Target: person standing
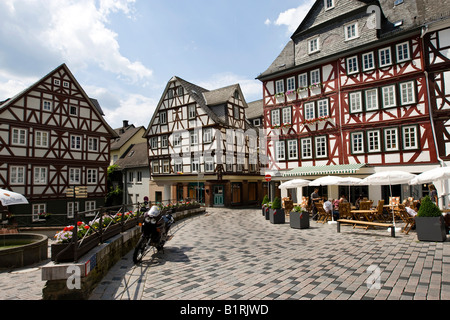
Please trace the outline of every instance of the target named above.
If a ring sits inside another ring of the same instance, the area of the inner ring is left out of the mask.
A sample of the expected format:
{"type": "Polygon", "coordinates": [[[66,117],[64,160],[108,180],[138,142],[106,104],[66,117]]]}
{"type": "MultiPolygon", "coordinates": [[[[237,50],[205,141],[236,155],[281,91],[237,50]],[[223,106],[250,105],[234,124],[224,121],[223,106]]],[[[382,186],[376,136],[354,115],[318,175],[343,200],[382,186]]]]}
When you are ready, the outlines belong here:
{"type": "Polygon", "coordinates": [[[431,200],[434,204],[438,205],[438,196],[437,191],[434,185],[432,184],[431,183],[428,187],[430,192],[429,195],[431,199],[431,200]]]}
{"type": "Polygon", "coordinates": [[[317,209],[315,205],[315,203],[319,200],[320,200],[319,192],[319,188],[315,188],[313,193],[312,193],[310,197],[312,210],[312,218],[313,220],[317,220],[317,209]]]}

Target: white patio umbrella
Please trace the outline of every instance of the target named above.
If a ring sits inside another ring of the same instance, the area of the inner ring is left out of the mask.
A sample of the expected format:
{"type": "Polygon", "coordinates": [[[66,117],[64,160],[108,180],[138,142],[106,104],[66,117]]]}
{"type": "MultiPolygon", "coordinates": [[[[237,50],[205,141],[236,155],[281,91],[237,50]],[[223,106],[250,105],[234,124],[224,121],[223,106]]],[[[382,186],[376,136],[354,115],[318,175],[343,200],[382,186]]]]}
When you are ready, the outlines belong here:
{"type": "Polygon", "coordinates": [[[21,194],[7,190],[3,189],[0,189],[0,200],[3,206],[15,205],[20,204],[27,204],[29,203],[27,199],[21,194]]]}
{"type": "Polygon", "coordinates": [[[435,181],[446,180],[450,179],[450,167],[439,167],[424,172],[418,175],[409,182],[410,185],[415,185],[419,184],[430,183],[435,181]]]}
{"type": "Polygon", "coordinates": [[[340,185],[342,180],[342,178],[337,176],[325,176],[314,180],[310,182],[309,186],[321,186],[336,185],[340,185]]]}
{"type": "MultiPolygon", "coordinates": [[[[365,185],[389,185],[390,195],[392,198],[392,185],[401,184],[407,184],[417,176],[413,174],[405,171],[393,170],[395,171],[386,171],[378,172],[367,177],[362,180],[360,184],[365,185]]],[[[394,211],[392,207],[392,215],[394,228],[399,232],[400,228],[395,228],[395,222],[394,211]]]]}
{"type": "Polygon", "coordinates": [[[308,186],[310,182],[309,180],[301,179],[293,179],[280,184],[279,189],[286,189],[295,188],[299,187],[308,186]]]}

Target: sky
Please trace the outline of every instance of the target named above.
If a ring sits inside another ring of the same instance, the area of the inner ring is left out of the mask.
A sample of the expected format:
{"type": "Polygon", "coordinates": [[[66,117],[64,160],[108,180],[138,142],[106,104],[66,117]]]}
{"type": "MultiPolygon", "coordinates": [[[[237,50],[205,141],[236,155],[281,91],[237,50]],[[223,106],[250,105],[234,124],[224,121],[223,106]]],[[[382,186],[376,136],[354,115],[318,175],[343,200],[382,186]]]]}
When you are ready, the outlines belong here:
{"type": "Polygon", "coordinates": [[[239,83],[248,103],[262,98],[262,83],[255,78],[267,69],[280,53],[313,4],[314,0],[177,0],[170,1],[156,0],[0,0],[0,101],[10,98],[31,85],[62,64],[66,64],[89,96],[98,100],[104,112],[106,121],[113,128],[121,127],[124,119],[137,126],[147,126],[169,80],[175,75],[210,90],[239,83]]]}

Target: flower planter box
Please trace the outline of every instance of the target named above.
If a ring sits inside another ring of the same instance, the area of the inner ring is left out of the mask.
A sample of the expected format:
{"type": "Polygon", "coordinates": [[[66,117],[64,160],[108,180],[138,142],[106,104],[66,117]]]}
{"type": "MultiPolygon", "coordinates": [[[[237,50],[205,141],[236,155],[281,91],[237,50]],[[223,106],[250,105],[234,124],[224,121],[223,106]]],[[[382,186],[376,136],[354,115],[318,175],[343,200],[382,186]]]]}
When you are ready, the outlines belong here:
{"type": "MultiPolygon", "coordinates": [[[[74,261],[74,247],[72,243],[60,243],[56,244],[51,244],[51,260],[59,262],[70,262],[74,261]]],[[[100,238],[96,233],[85,238],[81,244],[81,239],[77,243],[77,257],[79,258],[94,248],[100,243],[100,238]]]]}
{"type": "Polygon", "coordinates": [[[299,212],[291,211],[290,216],[290,227],[296,229],[305,229],[310,227],[309,214],[309,213],[305,211],[303,212],[299,212]]]}
{"type": "Polygon", "coordinates": [[[118,223],[114,224],[112,224],[107,228],[102,230],[101,239],[102,242],[118,234],[122,231],[122,226],[118,223]]]}
{"type": "Polygon", "coordinates": [[[122,228],[122,232],[123,232],[132,228],[136,226],[141,222],[143,221],[143,216],[142,216],[138,218],[137,217],[133,218],[130,219],[125,222],[122,228]]]}
{"type": "Polygon", "coordinates": [[[283,208],[279,209],[271,209],[270,216],[270,222],[273,224],[284,224],[285,222],[285,213],[283,208]]]}
{"type": "Polygon", "coordinates": [[[271,208],[267,208],[265,212],[265,218],[266,220],[270,220],[270,213],[272,210],[271,208]]]}
{"type": "Polygon", "coordinates": [[[446,240],[445,222],[443,217],[417,217],[417,215],[415,219],[416,223],[416,228],[417,236],[419,241],[423,241],[442,242],[446,240]]]}

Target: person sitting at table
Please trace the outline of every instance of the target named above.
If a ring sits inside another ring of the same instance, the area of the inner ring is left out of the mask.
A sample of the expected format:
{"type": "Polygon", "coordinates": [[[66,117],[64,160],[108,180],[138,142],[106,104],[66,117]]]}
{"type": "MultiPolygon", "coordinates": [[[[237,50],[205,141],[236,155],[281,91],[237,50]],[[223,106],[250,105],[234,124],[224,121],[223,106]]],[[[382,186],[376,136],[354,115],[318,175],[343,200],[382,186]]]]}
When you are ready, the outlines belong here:
{"type": "Polygon", "coordinates": [[[313,193],[311,194],[310,198],[312,210],[312,218],[313,220],[317,220],[317,210],[315,206],[315,203],[320,200],[319,192],[319,188],[315,188],[313,193]]]}
{"type": "Polygon", "coordinates": [[[329,200],[328,200],[324,202],[323,207],[326,213],[332,215],[334,219],[339,219],[339,212],[333,209],[333,205],[331,201],[329,200]]]}
{"type": "Polygon", "coordinates": [[[359,210],[360,208],[360,203],[363,199],[363,195],[361,193],[355,203],[356,210],[359,210]]]}
{"type": "Polygon", "coordinates": [[[406,198],[403,202],[403,203],[405,207],[406,212],[411,216],[414,217],[417,215],[417,212],[410,207],[410,203],[408,199],[407,201],[406,198]]]}

